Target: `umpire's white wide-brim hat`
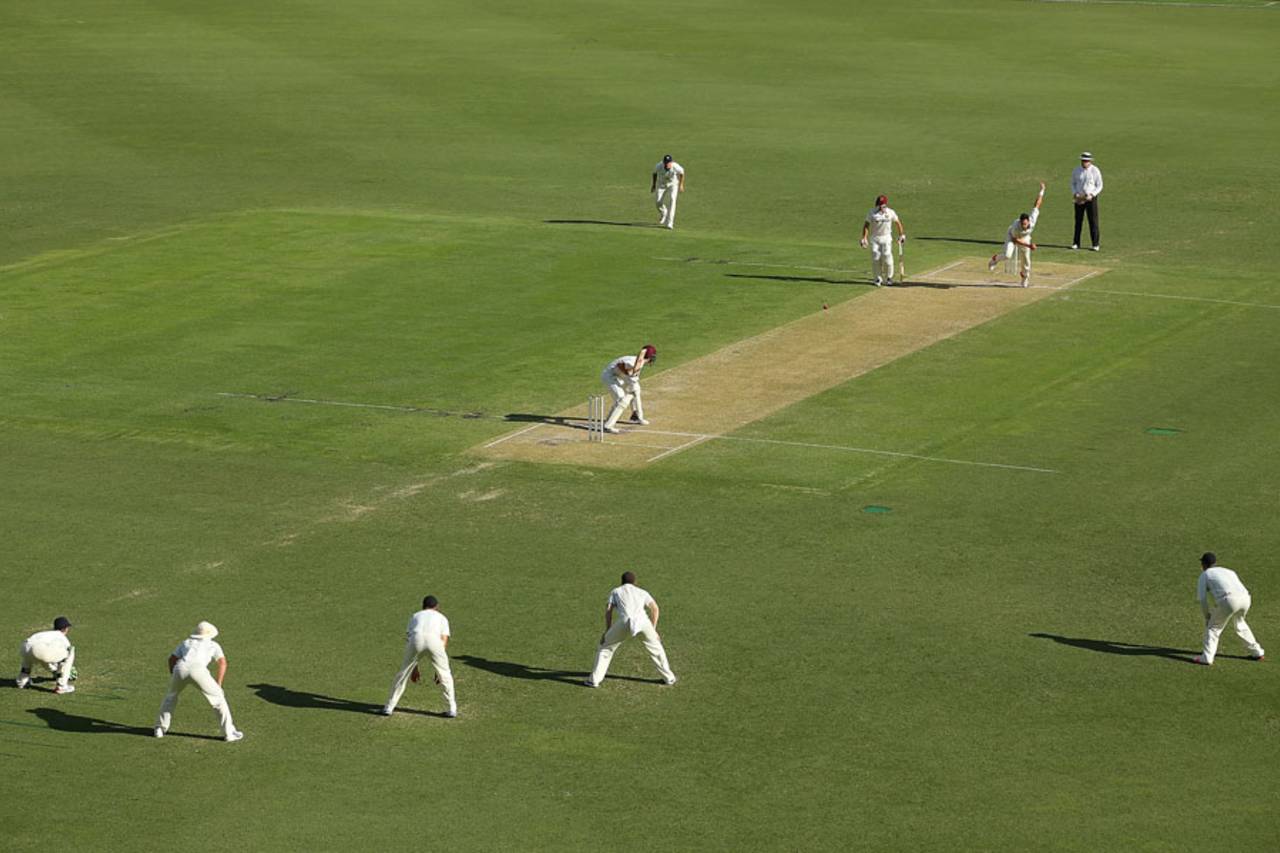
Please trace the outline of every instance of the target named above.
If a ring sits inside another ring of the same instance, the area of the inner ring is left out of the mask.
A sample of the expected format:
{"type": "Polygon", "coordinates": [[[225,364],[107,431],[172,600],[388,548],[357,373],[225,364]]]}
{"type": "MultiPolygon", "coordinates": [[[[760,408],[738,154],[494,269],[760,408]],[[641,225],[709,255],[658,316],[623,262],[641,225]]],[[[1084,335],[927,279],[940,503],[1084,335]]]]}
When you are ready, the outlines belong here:
{"type": "Polygon", "coordinates": [[[199,622],[190,636],[196,639],[213,639],[218,635],[219,631],[212,623],[205,621],[199,622]]]}
{"type": "Polygon", "coordinates": [[[1092,161],[1093,157],[1090,151],[1085,151],[1081,153],[1080,158],[1082,160],[1092,161]]]}

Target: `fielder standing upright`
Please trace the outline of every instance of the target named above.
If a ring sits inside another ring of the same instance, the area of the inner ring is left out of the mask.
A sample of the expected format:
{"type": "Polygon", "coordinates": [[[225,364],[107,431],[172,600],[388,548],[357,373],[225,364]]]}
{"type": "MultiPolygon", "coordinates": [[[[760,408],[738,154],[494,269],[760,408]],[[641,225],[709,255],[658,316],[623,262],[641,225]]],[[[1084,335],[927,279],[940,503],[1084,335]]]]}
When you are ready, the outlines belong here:
{"type": "MultiPolygon", "coordinates": [[[[1031,239],[1031,235],[1037,222],[1045,191],[1045,184],[1041,181],[1039,192],[1030,213],[1021,213],[1008,228],[1003,253],[1004,259],[1013,259],[1016,253],[1018,271],[1022,287],[1028,287],[1032,262],[1032,253],[1037,247],[1031,239]]],[[[988,265],[989,271],[994,271],[1001,257],[1001,253],[995,253],[991,258],[988,265]]]]}
{"type": "Polygon", "coordinates": [[[650,192],[655,195],[655,203],[660,215],[660,226],[669,229],[673,229],[678,196],[685,191],[685,171],[681,165],[673,160],[673,156],[667,153],[653,169],[650,192]]]}
{"type": "Polygon", "coordinates": [[[898,241],[900,245],[905,243],[905,231],[898,214],[888,206],[887,196],[879,195],[875,200],[874,205],[867,215],[861,232],[860,245],[864,249],[870,247],[874,282],[877,287],[893,284],[894,268],[892,227],[896,223],[899,234],[898,241]]]}

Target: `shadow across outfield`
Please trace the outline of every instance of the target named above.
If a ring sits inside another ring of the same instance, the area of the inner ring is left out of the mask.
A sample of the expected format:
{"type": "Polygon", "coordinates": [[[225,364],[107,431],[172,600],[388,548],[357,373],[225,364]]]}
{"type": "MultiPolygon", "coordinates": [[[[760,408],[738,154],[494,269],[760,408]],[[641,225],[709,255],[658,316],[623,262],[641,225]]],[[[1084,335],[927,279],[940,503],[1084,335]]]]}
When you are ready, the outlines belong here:
{"type": "MultiPolygon", "coordinates": [[[[154,728],[147,726],[134,726],[107,720],[72,714],[54,708],[35,708],[28,711],[42,720],[53,730],[72,733],[117,734],[152,737],[154,728]]],[[[222,740],[222,737],[169,731],[166,736],[186,737],[198,739],[222,740]]]]}
{"type": "MultiPolygon", "coordinates": [[[[268,684],[252,684],[247,686],[254,691],[259,698],[276,705],[295,708],[331,710],[372,715],[377,715],[384,706],[380,704],[350,700],[312,692],[298,691],[281,686],[268,684]]],[[[445,717],[444,712],[434,712],[401,707],[397,707],[396,712],[438,717],[445,717]]]]}
{"type": "MultiPolygon", "coordinates": [[[[999,240],[934,236],[919,236],[911,239],[915,240],[971,244],[995,246],[1003,246],[1005,241],[999,240]]],[[[1071,246],[1064,244],[1053,244],[1037,242],[1036,245],[1043,248],[1065,249],[1069,250],[1071,246]]]]}
{"type": "Polygon", "coordinates": [[[1060,644],[1095,652],[1125,656],[1143,656],[1158,657],[1190,664],[1194,664],[1193,656],[1198,652],[1179,649],[1114,641],[1067,637],[1045,633],[1029,633],[1029,637],[1048,639],[1060,644]]]}
{"type": "Polygon", "coordinates": [[[629,222],[585,219],[548,219],[543,220],[544,224],[566,224],[599,225],[622,227],[651,228],[659,228],[663,226],[651,223],[629,222]]]}
{"type": "Polygon", "coordinates": [[[724,273],[725,277],[737,279],[747,279],[771,281],[823,283],[832,284],[874,286],[873,282],[864,280],[842,279],[835,279],[826,277],[810,276],[796,276],[757,274],[734,273],[724,273]]]}
{"type": "MultiPolygon", "coordinates": [[[[584,686],[583,682],[590,672],[581,670],[571,671],[536,667],[518,663],[492,660],[470,655],[462,655],[452,658],[469,666],[505,677],[527,680],[539,680],[556,681],[576,686],[584,686]]],[[[657,678],[652,679],[618,675],[609,675],[606,679],[647,683],[663,684],[662,680],[657,678]]]]}

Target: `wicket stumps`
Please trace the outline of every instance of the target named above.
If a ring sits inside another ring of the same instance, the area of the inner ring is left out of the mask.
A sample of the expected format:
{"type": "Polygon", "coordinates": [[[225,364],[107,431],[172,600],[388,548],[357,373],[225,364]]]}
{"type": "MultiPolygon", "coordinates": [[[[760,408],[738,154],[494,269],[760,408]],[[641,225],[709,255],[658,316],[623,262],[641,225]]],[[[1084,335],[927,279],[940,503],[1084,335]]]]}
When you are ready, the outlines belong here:
{"type": "Polygon", "coordinates": [[[588,407],[587,427],[588,431],[588,441],[603,442],[605,433],[604,427],[606,415],[605,398],[601,395],[589,395],[587,399],[588,407]]]}

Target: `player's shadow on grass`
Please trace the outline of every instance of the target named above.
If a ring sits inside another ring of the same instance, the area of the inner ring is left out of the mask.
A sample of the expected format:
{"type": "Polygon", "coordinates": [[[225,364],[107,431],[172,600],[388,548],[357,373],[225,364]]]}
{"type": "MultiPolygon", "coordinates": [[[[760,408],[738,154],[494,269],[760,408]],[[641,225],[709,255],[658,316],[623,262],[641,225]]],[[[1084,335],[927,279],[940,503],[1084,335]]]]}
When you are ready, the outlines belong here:
{"type": "Polygon", "coordinates": [[[663,226],[652,223],[630,222],[584,219],[546,219],[543,224],[565,224],[600,225],[622,227],[651,228],[659,228],[663,226]]]}
{"type": "Polygon", "coordinates": [[[836,279],[827,277],[809,276],[796,276],[757,274],[734,273],[724,273],[725,277],[740,279],[748,279],[772,281],[825,283],[830,284],[874,286],[874,283],[866,280],[844,279],[836,279]]]}
{"type": "Polygon", "coordinates": [[[1159,657],[1191,664],[1195,664],[1193,658],[1196,652],[1179,649],[1114,641],[1067,637],[1045,633],[1030,633],[1029,637],[1048,639],[1060,644],[1096,652],[1125,656],[1144,656],[1159,657]]]}
{"type": "MultiPolygon", "coordinates": [[[[917,240],[984,245],[999,246],[1004,245],[1004,241],[998,240],[933,236],[922,236],[913,238],[917,240]]],[[[1070,249],[1070,245],[1060,244],[1052,244],[1037,242],[1037,246],[1045,248],[1064,249],[1070,249]]]]}
{"type": "MultiPolygon", "coordinates": [[[[511,662],[491,660],[471,655],[460,655],[452,658],[469,666],[501,676],[526,680],[541,680],[556,681],[581,687],[583,682],[590,672],[582,670],[574,671],[550,669],[511,662]]],[[[647,683],[662,684],[662,680],[619,675],[608,675],[609,679],[647,683]]]]}
{"type": "MultiPolygon", "coordinates": [[[[57,731],[79,733],[96,733],[119,734],[152,737],[154,730],[150,727],[129,725],[112,721],[72,714],[53,708],[35,708],[28,711],[44,721],[49,728],[57,731]]],[[[221,740],[221,738],[210,735],[189,734],[170,731],[169,736],[187,737],[200,739],[221,740]]]]}
{"type": "MultiPolygon", "coordinates": [[[[380,704],[350,700],[312,692],[298,691],[281,686],[268,684],[249,684],[249,688],[254,690],[259,698],[273,704],[285,707],[344,711],[354,713],[374,715],[379,713],[384,706],[380,704]]],[[[396,712],[441,717],[447,716],[442,712],[434,712],[398,707],[396,712]]]]}

